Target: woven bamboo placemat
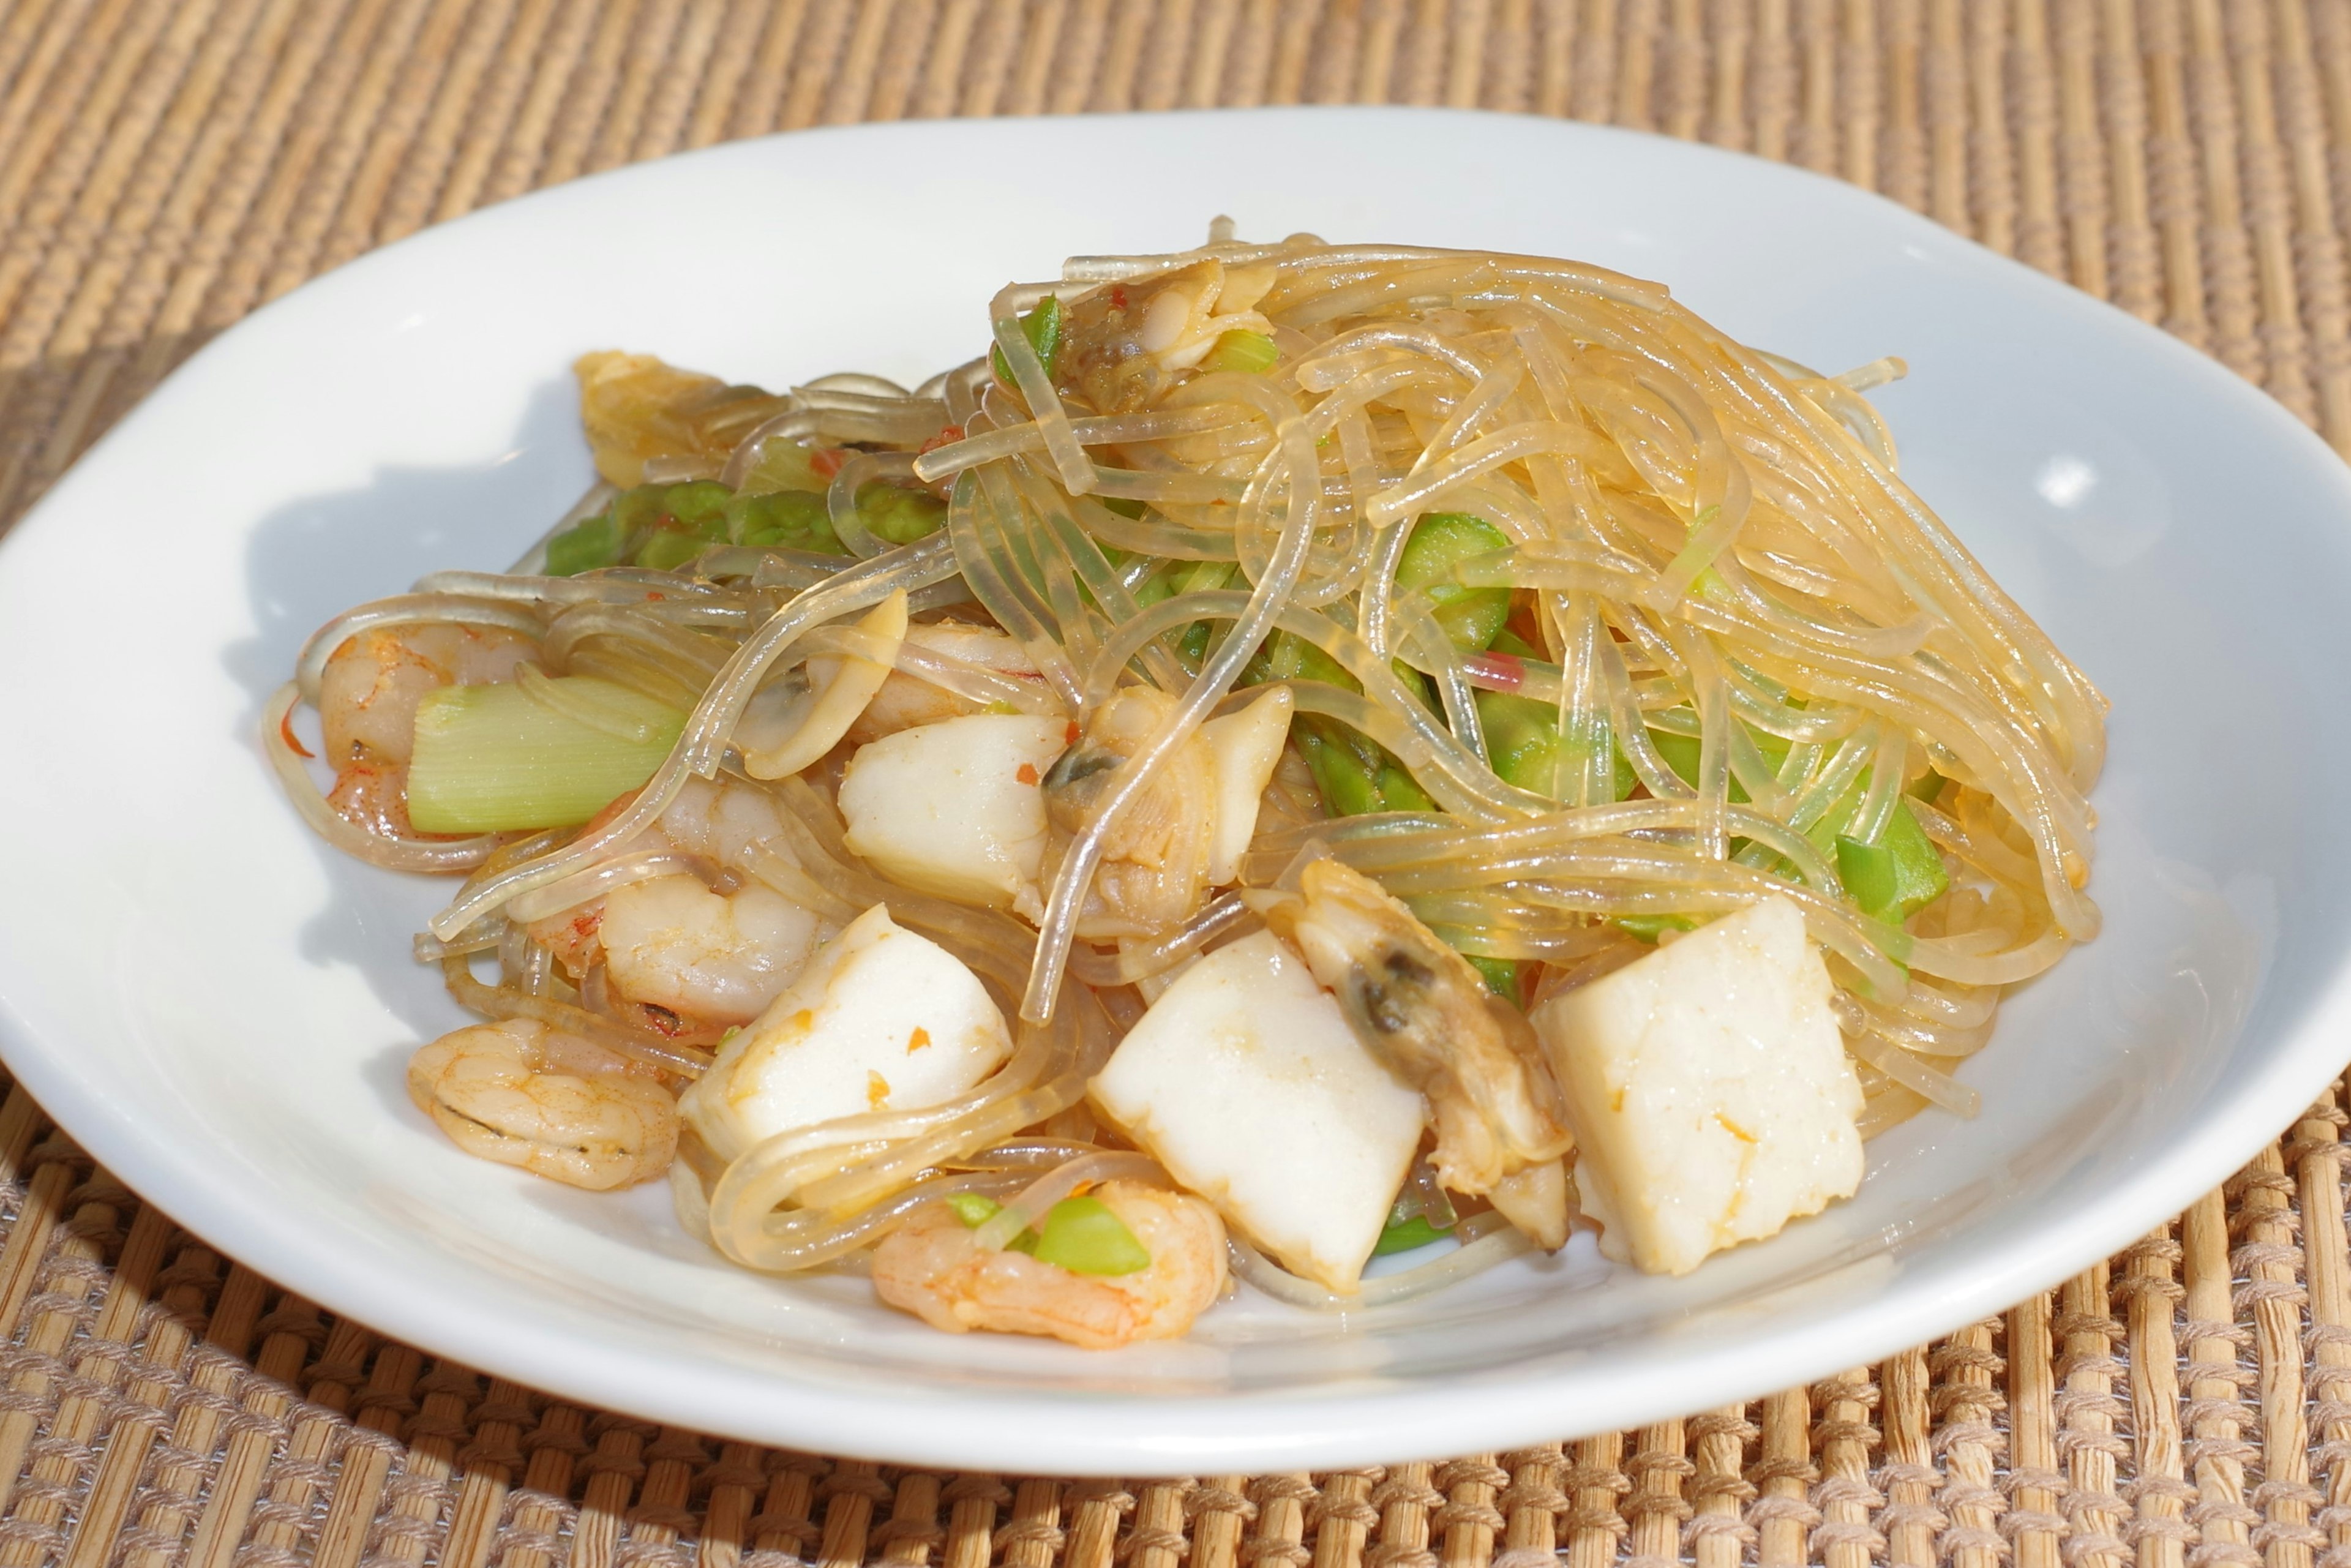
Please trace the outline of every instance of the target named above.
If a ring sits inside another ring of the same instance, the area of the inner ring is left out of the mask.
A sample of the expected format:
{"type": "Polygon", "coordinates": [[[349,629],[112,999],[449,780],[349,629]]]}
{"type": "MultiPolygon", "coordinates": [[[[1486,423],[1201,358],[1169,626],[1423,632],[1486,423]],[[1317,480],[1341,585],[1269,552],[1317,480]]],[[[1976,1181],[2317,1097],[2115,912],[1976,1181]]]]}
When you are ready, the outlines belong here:
{"type": "MultiPolygon", "coordinates": [[[[0,528],[192,349],[265,300],[376,245],[520,191],[673,150],[825,121],[1307,100],[1471,105],[1609,120],[1782,157],[1875,188],[2204,347],[2351,452],[2351,305],[2338,213],[2351,211],[2351,0],[0,0],[0,528]]],[[[92,1166],[18,1089],[0,1105],[0,1568],[393,1568],[852,1567],[1067,1568],[1538,1568],[1649,1564],[1951,1563],[1957,1568],[2351,1568],[2351,1297],[2339,1086],[2232,1182],[2116,1260],[1932,1346],[1763,1401],[1567,1445],[1334,1473],[1084,1482],[898,1469],[716,1440],[569,1406],[383,1341],[214,1254],[92,1166]]]]}

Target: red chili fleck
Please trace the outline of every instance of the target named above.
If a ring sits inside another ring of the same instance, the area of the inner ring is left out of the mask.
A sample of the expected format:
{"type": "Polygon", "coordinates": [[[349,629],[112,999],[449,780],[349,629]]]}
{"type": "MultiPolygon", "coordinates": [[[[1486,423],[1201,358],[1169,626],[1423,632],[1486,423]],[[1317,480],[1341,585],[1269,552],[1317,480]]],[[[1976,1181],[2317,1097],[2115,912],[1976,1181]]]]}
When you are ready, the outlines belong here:
{"type": "Polygon", "coordinates": [[[1016,771],[1016,780],[1024,785],[1038,785],[1040,776],[1033,765],[1024,761],[1016,771]]]}
{"type": "Polygon", "coordinates": [[[964,428],[958,424],[947,424],[921,446],[917,455],[927,454],[939,448],[964,440],[966,435],[964,428]]]}
{"type": "Polygon", "coordinates": [[[829,479],[837,476],[847,455],[841,449],[820,448],[811,455],[810,461],[810,469],[819,476],[829,479]]]}
{"type": "Polygon", "coordinates": [[[647,593],[647,601],[661,601],[665,599],[665,593],[657,591],[647,593]]]}
{"type": "Polygon", "coordinates": [[[281,716],[280,734],[285,744],[298,756],[306,759],[313,758],[314,754],[302,745],[290,727],[291,707],[281,716]]]}
{"type": "Polygon", "coordinates": [[[1073,720],[1067,724],[1065,730],[1065,745],[1074,745],[1080,737],[1081,731],[1081,727],[1073,720]]]}
{"type": "Polygon", "coordinates": [[[1466,672],[1473,680],[1492,689],[1509,692],[1518,691],[1524,685],[1525,672],[1523,662],[1517,656],[1507,653],[1487,653],[1475,655],[1464,661],[1466,672]]]}
{"type": "Polygon", "coordinates": [[[1109,300],[1113,308],[1122,310],[1127,308],[1129,298],[1128,291],[1123,284],[1113,287],[1109,292],[1109,300]]]}

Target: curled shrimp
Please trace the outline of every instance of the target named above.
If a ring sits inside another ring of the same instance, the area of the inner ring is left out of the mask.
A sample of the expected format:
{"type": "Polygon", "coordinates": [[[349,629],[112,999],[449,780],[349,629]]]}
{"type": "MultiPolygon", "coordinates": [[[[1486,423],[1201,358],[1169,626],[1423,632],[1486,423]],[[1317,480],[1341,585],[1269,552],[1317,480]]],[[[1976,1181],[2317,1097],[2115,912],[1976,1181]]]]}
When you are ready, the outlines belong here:
{"type": "Polygon", "coordinates": [[[664,1175],[675,1154],[679,1122],[670,1092],[611,1051],[527,1019],[463,1028],[422,1047],[408,1064],[407,1085],[413,1101],[465,1153],[589,1190],[610,1190],[664,1175]]]}
{"type": "Polygon", "coordinates": [[[977,1329],[1055,1337],[1089,1349],[1114,1349],[1139,1340],[1177,1338],[1227,1288],[1227,1239],[1221,1219],[1205,1200],[1135,1182],[1110,1180],[1091,1194],[1114,1213],[1151,1256],[1149,1265],[1129,1275],[1083,1276],[1016,1251],[987,1249],[946,1201],[925,1203],[880,1245],[873,1257],[872,1281],[879,1298],[950,1333],[977,1329]]]}
{"type": "MultiPolygon", "coordinates": [[[[1298,946],[1319,983],[1332,991],[1365,1045],[1427,1099],[1437,1138],[1432,1162],[1444,1187],[1468,1195],[1491,1195],[1519,1174],[1556,1161],[1573,1145],[1561,1095],[1524,1017],[1494,996],[1470,964],[1370,879],[1336,860],[1322,859],[1305,867],[1298,896],[1267,901],[1263,913],[1269,925],[1298,946]]],[[[1558,1187],[1559,1220],[1537,1228],[1564,1239],[1564,1185],[1558,1187]]],[[[1522,1188],[1540,1187],[1550,1207],[1547,1177],[1511,1184],[1503,1196],[1515,1199],[1522,1188]]]]}
{"type": "Polygon", "coordinates": [[[651,828],[616,853],[614,860],[647,858],[665,873],[622,883],[596,897],[529,921],[528,936],[582,983],[601,965],[608,996],[644,1010],[655,1029],[748,1023],[791,982],[831,928],[814,913],[747,874],[763,854],[784,855],[778,806],[765,792],[745,785],[693,780],[651,828]]]}
{"type": "Polygon", "coordinates": [[[437,622],[372,627],[350,636],[330,654],[321,673],[319,703],[327,760],[338,775],[328,801],[346,820],[380,835],[412,837],[406,805],[406,782],[419,705],[431,692],[451,685],[486,685],[512,680],[518,665],[536,655],[536,644],[523,634],[504,628],[437,622]]]}

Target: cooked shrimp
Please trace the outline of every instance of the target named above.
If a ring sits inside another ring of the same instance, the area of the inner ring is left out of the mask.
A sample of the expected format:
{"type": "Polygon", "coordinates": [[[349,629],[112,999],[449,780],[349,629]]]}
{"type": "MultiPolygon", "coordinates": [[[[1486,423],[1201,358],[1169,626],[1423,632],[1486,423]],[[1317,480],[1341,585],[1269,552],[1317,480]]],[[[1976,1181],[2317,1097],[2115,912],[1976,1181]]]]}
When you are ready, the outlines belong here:
{"type": "Polygon", "coordinates": [[[1227,1288],[1227,1240],[1222,1221],[1205,1200],[1138,1183],[1112,1180],[1091,1193],[1114,1213],[1150,1255],[1150,1264],[1132,1275],[1080,1275],[1016,1251],[986,1249],[946,1202],[926,1204],[879,1246],[873,1257],[872,1281],[879,1298],[950,1333],[980,1329],[1056,1337],[1088,1349],[1113,1349],[1139,1340],[1179,1337],[1227,1288]]]}
{"type": "Polygon", "coordinates": [[[406,770],[413,753],[417,707],[429,693],[449,685],[486,685],[512,680],[517,667],[538,651],[530,639],[508,629],[442,623],[374,627],[353,635],[334,651],[323,668],[319,703],[328,762],[338,773],[329,800],[344,818],[377,832],[406,837],[412,831],[406,813],[406,770]]]}
{"type": "Polygon", "coordinates": [[[669,1092],[614,1052],[534,1020],[517,1019],[463,1028],[421,1048],[410,1061],[406,1081],[412,1099],[466,1153],[589,1190],[609,1190],[664,1175],[675,1152],[678,1122],[669,1092]]]}
{"type": "MultiPolygon", "coordinates": [[[[1092,941],[1159,935],[1191,916],[1201,901],[1215,841],[1217,800],[1215,758],[1209,745],[1196,733],[1165,758],[1110,834],[1087,904],[1075,929],[1080,937],[1092,941]]],[[[1121,761],[1138,752],[1177,701],[1153,687],[1124,688],[1104,704],[1082,736],[1054,763],[1042,780],[1050,827],[1043,874],[1047,886],[1069,845],[1101,809],[1121,761]]]]}
{"type": "MultiPolygon", "coordinates": [[[[987,710],[986,705],[902,668],[892,671],[847,733],[849,741],[861,745],[906,729],[987,710]]],[[[1043,682],[1034,659],[1018,641],[999,631],[959,622],[945,622],[909,626],[904,646],[920,653],[962,663],[993,674],[1028,682],[1043,682]]]]}
{"type": "Polygon", "coordinates": [[[812,911],[743,874],[763,852],[789,856],[775,800],[758,788],[691,780],[652,828],[615,852],[615,858],[671,852],[689,858],[704,875],[675,872],[634,883],[531,922],[528,933],[577,980],[604,964],[611,992],[622,1001],[661,1009],[692,1022],[721,1025],[751,1021],[796,977],[815,947],[833,929],[812,911]]]}
{"type": "Polygon", "coordinates": [[[799,973],[817,943],[818,917],[763,885],[750,884],[721,895],[692,875],[674,874],[623,885],[606,896],[598,932],[611,987],[627,999],[716,1023],[747,1023],[759,1015],[799,973]]]}
{"type": "Polygon", "coordinates": [[[1437,1135],[1432,1161],[1442,1185],[1454,1192],[1481,1196],[1522,1170],[1556,1160],[1573,1145],[1561,1097],[1525,1018],[1492,995],[1473,967],[1376,883],[1342,862],[1325,858],[1305,867],[1299,897],[1267,903],[1267,924],[1299,947],[1319,983],[1334,992],[1361,1039],[1403,1079],[1425,1093],[1437,1135]]]}

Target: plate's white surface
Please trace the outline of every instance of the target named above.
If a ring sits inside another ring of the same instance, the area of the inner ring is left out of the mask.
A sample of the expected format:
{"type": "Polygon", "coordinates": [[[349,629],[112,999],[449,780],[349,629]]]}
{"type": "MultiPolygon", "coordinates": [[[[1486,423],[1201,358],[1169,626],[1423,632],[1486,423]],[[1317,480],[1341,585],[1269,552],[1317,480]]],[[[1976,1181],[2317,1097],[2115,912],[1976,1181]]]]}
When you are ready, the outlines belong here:
{"type": "Polygon", "coordinates": [[[0,549],[0,1050],[47,1107],[119,1176],[228,1252],[371,1326],[525,1382],[693,1427],[856,1454],[979,1468],[1124,1474],[1286,1469],[1480,1449],[1618,1427],[1767,1391],[1886,1354],[2039,1290],[2137,1236],[2230,1174],[2351,1055],[2344,972],[2351,847],[2332,801],[2351,772],[2351,476],[2314,437],[2237,379],[2153,330],[1848,186],[1711,150],[1553,121],[1415,111],[1353,110],[913,125],[804,134],[686,156],[536,194],[392,246],[271,305],[201,353],[107,438],[0,549]],[[323,618],[439,567],[502,565],[587,481],[566,366],[582,350],[620,345],[771,385],[852,366],[913,382],[984,342],[983,302],[1006,279],[1050,276],[1064,253],[1181,246],[1225,211],[1250,235],[1321,235],[1573,255],[1658,279],[1737,336],[1832,370],[1898,351],[1913,377],[1879,395],[1917,486],[2116,702],[2095,883],[2108,931],[2011,1003],[1995,1042],[1966,1068],[1988,1108],[1972,1124],[1931,1113],[1879,1141],[1858,1199],[1676,1282],[1612,1273],[1587,1250],[1494,1274],[1415,1307],[1343,1322],[1247,1303],[1219,1308],[1186,1343],[1096,1356],[1049,1343],[938,1333],[875,1306],[857,1282],[782,1283],[734,1271],[675,1231],[660,1190],[596,1198],[461,1157],[404,1100],[405,1055],[459,1017],[407,942],[443,889],[339,862],[284,807],[248,737],[256,708],[323,618]]]}

